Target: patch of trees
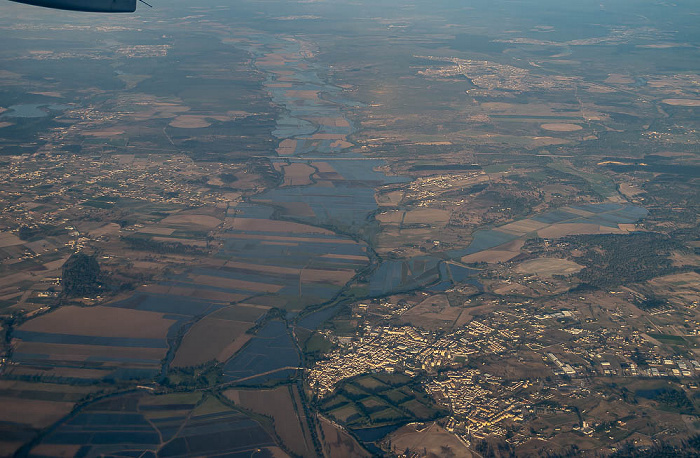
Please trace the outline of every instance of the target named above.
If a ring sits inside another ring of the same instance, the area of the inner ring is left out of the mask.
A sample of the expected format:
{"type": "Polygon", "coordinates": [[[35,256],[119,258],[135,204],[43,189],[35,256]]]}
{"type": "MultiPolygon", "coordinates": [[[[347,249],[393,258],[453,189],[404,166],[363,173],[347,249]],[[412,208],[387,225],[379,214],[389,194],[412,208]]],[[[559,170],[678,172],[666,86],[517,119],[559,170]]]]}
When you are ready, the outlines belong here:
{"type": "Polygon", "coordinates": [[[285,321],[286,314],[286,310],[278,307],[274,307],[269,309],[265,315],[257,320],[255,325],[247,330],[245,334],[256,334],[261,329],[269,322],[277,319],[285,321]]]}
{"type": "Polygon", "coordinates": [[[69,297],[84,296],[88,296],[94,294],[100,289],[100,266],[95,256],[82,253],[74,253],[66,262],[63,267],[62,278],[63,294],[69,297]]]}
{"type": "Polygon", "coordinates": [[[640,351],[639,347],[636,347],[633,351],[631,357],[631,358],[634,362],[636,364],[640,367],[646,367],[648,366],[648,362],[645,357],[644,354],[640,351]]]}
{"type": "Polygon", "coordinates": [[[219,175],[220,178],[224,183],[229,184],[234,182],[238,180],[238,179],[235,174],[231,173],[223,173],[219,175]]]}
{"type": "Polygon", "coordinates": [[[282,174],[276,171],[271,162],[268,158],[252,158],[247,165],[247,171],[250,173],[259,174],[265,180],[272,183],[276,182],[282,178],[282,174]]]}
{"type": "Polygon", "coordinates": [[[663,388],[658,390],[643,391],[637,392],[638,396],[651,399],[671,409],[679,411],[684,414],[694,414],[695,410],[694,406],[683,390],[672,388],[663,388]]]}
{"type": "Polygon", "coordinates": [[[34,233],[34,231],[29,227],[27,226],[23,226],[19,228],[18,236],[22,241],[26,241],[33,237],[34,233]]]}
{"type": "Polygon", "coordinates": [[[63,235],[67,232],[66,228],[48,225],[43,225],[32,227],[24,225],[19,228],[18,237],[23,241],[35,241],[46,237],[63,235]]]}
{"type": "Polygon", "coordinates": [[[676,389],[664,389],[655,398],[655,400],[673,409],[676,409],[686,414],[693,414],[695,410],[694,406],[688,398],[684,391],[676,389]]]}
{"type": "Polygon", "coordinates": [[[691,207],[691,210],[697,210],[700,206],[700,189],[698,189],[697,177],[693,180],[686,182],[679,180],[677,176],[667,175],[660,175],[644,184],[643,188],[655,199],[663,199],[678,204],[683,204],[691,207]]]}
{"type": "Polygon", "coordinates": [[[545,456],[548,458],[570,458],[577,457],[581,456],[581,452],[576,444],[572,444],[567,447],[564,451],[556,452],[547,452],[545,456]]]}
{"type": "Polygon", "coordinates": [[[478,183],[478,184],[452,191],[446,192],[440,195],[445,198],[456,197],[463,197],[477,194],[489,188],[490,184],[488,183],[478,183]]]}
{"type": "MultiPolygon", "coordinates": [[[[694,224],[693,226],[685,228],[678,229],[674,231],[669,234],[673,239],[684,243],[693,242],[700,239],[700,226],[694,224]]],[[[696,246],[693,250],[696,255],[700,255],[700,246],[696,246]]]]}
{"type": "Polygon", "coordinates": [[[630,440],[624,444],[615,452],[608,457],[613,458],[697,458],[700,454],[700,435],[697,435],[683,441],[678,445],[673,445],[667,442],[661,442],[650,447],[638,448],[630,440]]]}
{"type": "Polygon", "coordinates": [[[683,390],[670,387],[663,387],[663,388],[651,390],[641,390],[636,392],[636,396],[639,397],[649,399],[657,402],[666,408],[674,410],[684,414],[693,415],[695,412],[695,407],[683,390]]]}
{"type": "Polygon", "coordinates": [[[649,310],[657,308],[666,305],[667,301],[658,297],[651,295],[649,295],[643,298],[639,297],[635,298],[634,302],[637,307],[643,310],[649,310]]]}
{"type": "Polygon", "coordinates": [[[586,266],[577,275],[585,284],[599,288],[608,288],[624,284],[642,282],[661,276],[687,270],[687,268],[673,266],[672,262],[668,257],[672,251],[686,251],[685,247],[678,242],[662,234],[641,232],[627,235],[608,234],[604,235],[586,235],[572,236],[565,238],[574,247],[584,251],[583,255],[575,258],[575,261],[586,266]]]}
{"type": "Polygon", "coordinates": [[[515,457],[515,452],[512,446],[503,440],[495,438],[489,438],[476,441],[474,441],[474,448],[482,457],[487,458],[510,457],[515,457]]]}
{"type": "Polygon", "coordinates": [[[695,227],[697,216],[700,211],[700,189],[697,178],[686,180],[681,179],[677,176],[669,175],[660,175],[644,184],[643,188],[656,205],[651,208],[651,217],[658,221],[672,221],[683,224],[688,224],[695,227]]]}
{"type": "Polygon", "coordinates": [[[175,369],[171,368],[169,374],[162,382],[168,388],[180,390],[202,389],[211,387],[221,383],[223,376],[221,365],[212,361],[196,367],[180,368],[175,369]]]}
{"type": "Polygon", "coordinates": [[[505,193],[500,193],[488,191],[484,194],[496,202],[495,208],[502,212],[509,217],[524,216],[530,214],[532,210],[532,203],[537,201],[536,199],[532,200],[526,197],[513,195],[505,193]]]}
{"type": "Polygon", "coordinates": [[[697,434],[697,435],[690,437],[687,442],[689,447],[693,449],[694,450],[700,451],[700,434],[697,434]]]}

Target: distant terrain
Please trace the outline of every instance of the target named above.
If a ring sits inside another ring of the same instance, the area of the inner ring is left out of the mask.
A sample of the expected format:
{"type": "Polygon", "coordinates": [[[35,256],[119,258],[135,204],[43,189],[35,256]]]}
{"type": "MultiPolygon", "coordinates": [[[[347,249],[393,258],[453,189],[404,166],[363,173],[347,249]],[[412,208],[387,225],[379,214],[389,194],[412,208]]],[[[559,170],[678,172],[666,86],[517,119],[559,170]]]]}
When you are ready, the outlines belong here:
{"type": "Polygon", "coordinates": [[[0,456],[463,457],[558,456],[696,456],[700,451],[700,40],[695,2],[430,1],[190,2],[175,0],[127,15],[61,13],[5,2],[0,5],[0,256],[0,456]]]}

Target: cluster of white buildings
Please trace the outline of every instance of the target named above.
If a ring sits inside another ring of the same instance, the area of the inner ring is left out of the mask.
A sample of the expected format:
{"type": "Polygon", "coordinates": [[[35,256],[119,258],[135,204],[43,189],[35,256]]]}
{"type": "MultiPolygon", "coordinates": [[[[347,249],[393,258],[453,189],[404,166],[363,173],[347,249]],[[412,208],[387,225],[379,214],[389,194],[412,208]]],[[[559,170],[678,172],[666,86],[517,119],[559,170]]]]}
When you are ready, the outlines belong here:
{"type": "Polygon", "coordinates": [[[327,359],[319,362],[308,372],[308,383],[320,398],[332,392],[340,381],[354,376],[372,372],[393,372],[398,369],[411,376],[420,371],[431,373],[439,368],[452,365],[457,358],[465,358],[478,350],[451,336],[439,337],[434,333],[409,326],[392,327],[382,326],[366,328],[363,335],[327,355],[327,359]]]}

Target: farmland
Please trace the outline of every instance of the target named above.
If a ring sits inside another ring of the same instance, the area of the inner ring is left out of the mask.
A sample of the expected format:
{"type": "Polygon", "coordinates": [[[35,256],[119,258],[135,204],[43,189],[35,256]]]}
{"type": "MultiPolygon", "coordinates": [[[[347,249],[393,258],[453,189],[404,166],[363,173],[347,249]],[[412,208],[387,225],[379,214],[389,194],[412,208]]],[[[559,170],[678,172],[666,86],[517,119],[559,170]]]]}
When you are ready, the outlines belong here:
{"type": "Polygon", "coordinates": [[[178,321],[164,317],[163,313],[100,306],[93,308],[65,307],[30,321],[15,332],[14,336],[17,340],[15,357],[19,365],[11,374],[25,377],[38,375],[43,378],[59,380],[89,380],[111,378],[145,378],[152,377],[159,372],[161,361],[167,353],[167,333],[178,321]]]}
{"type": "Polygon", "coordinates": [[[614,204],[590,204],[585,206],[566,207],[507,224],[493,229],[475,232],[473,240],[465,250],[449,252],[454,257],[462,256],[462,262],[477,262],[485,259],[485,253],[495,253],[494,256],[503,251],[514,253],[513,257],[518,253],[517,246],[512,243],[519,239],[525,239],[529,237],[554,238],[561,238],[568,235],[589,234],[623,234],[628,232],[624,225],[636,222],[648,212],[644,208],[614,204]]]}
{"type": "Polygon", "coordinates": [[[236,356],[227,361],[223,368],[224,377],[229,380],[250,385],[258,385],[267,382],[286,379],[300,368],[300,359],[291,335],[283,322],[279,321],[269,321],[236,356]]]}
{"type": "Polygon", "coordinates": [[[266,309],[260,306],[254,307],[248,307],[244,305],[233,305],[222,309],[207,316],[192,326],[184,337],[172,363],[173,367],[181,367],[198,366],[213,360],[221,362],[227,360],[237,352],[251,337],[244,333],[253,326],[255,322],[266,313],[266,309]]]}
{"type": "MultiPolygon", "coordinates": [[[[337,390],[333,396],[326,398],[321,406],[321,411],[340,422],[363,437],[363,433],[369,437],[381,428],[396,429],[391,427],[413,421],[420,421],[432,418],[440,414],[439,408],[435,406],[431,400],[418,390],[411,386],[409,378],[402,376],[389,376],[385,375],[373,376],[369,375],[348,380],[337,390]]],[[[377,439],[371,439],[366,442],[373,442],[377,439]]]]}
{"type": "Polygon", "coordinates": [[[297,456],[315,456],[315,446],[309,428],[309,423],[302,408],[300,394],[296,386],[292,385],[277,388],[273,390],[230,390],[223,393],[226,397],[243,408],[271,418],[274,425],[275,432],[288,449],[297,456]]]}
{"type": "Polygon", "coordinates": [[[426,425],[408,425],[401,428],[393,433],[389,436],[392,448],[397,452],[406,450],[417,451],[425,450],[438,456],[444,453],[453,453],[457,456],[462,456],[469,458],[472,456],[467,446],[441,427],[433,423],[429,423],[426,425]]]}
{"type": "Polygon", "coordinates": [[[115,397],[89,404],[59,425],[55,430],[40,441],[32,450],[34,454],[55,456],[66,453],[74,453],[79,449],[91,455],[123,453],[139,453],[150,452],[165,456],[177,456],[184,453],[207,454],[215,450],[233,453],[244,453],[263,448],[276,449],[275,442],[261,425],[227,406],[214,397],[198,394],[154,396],[136,394],[115,397]],[[217,423],[216,432],[204,432],[211,423],[217,423]],[[247,434],[231,434],[235,431],[245,431],[247,434]]]}
{"type": "Polygon", "coordinates": [[[622,451],[683,456],[697,453],[698,425],[700,234],[698,230],[698,35],[693,2],[590,3],[552,2],[545,11],[532,0],[466,5],[420,0],[400,8],[390,2],[331,2],[237,1],[235,6],[172,2],[124,16],[56,13],[7,2],[0,5],[0,28],[7,45],[0,54],[0,455],[63,456],[367,456],[590,456],[622,451]]]}

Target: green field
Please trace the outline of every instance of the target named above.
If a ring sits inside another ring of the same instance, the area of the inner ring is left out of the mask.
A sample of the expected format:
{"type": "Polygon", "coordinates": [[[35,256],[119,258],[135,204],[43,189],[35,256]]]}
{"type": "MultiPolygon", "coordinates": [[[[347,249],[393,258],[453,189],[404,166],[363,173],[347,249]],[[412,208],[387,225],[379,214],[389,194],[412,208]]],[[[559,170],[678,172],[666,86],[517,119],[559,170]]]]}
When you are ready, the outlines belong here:
{"type": "Polygon", "coordinates": [[[559,161],[554,161],[547,166],[561,172],[577,176],[585,180],[590,186],[593,191],[602,197],[606,198],[617,194],[616,185],[606,176],[601,174],[585,172],[579,169],[575,169],[559,161]]]}
{"type": "Polygon", "coordinates": [[[414,384],[413,379],[402,375],[375,374],[362,376],[347,380],[338,389],[335,394],[324,400],[320,407],[322,412],[351,428],[362,428],[384,426],[414,421],[424,421],[440,417],[445,414],[419,386],[414,384]]]}
{"type": "Polygon", "coordinates": [[[667,334],[651,334],[650,332],[649,336],[661,342],[666,344],[683,346],[690,347],[696,347],[697,343],[691,341],[682,336],[679,336],[667,334]]]}

